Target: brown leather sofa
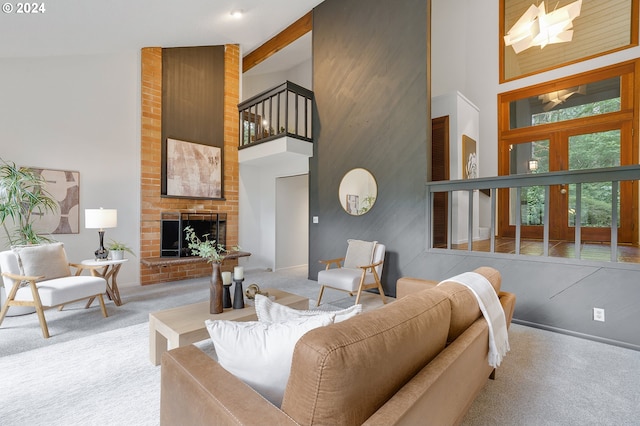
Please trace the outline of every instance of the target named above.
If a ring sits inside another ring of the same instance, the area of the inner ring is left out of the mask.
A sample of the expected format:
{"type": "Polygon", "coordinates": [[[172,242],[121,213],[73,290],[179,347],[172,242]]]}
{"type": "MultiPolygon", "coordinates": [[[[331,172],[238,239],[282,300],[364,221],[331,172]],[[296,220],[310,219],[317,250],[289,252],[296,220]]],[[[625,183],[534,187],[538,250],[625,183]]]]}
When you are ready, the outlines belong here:
{"type": "MultiPolygon", "coordinates": [[[[405,425],[428,424],[446,425],[460,423],[476,396],[494,371],[488,364],[488,326],[471,291],[461,284],[450,282],[435,288],[436,282],[413,278],[401,278],[397,284],[397,301],[333,325],[308,331],[296,344],[290,374],[281,408],[275,407],[197,348],[190,346],[169,351],[162,356],[161,403],[161,425],[361,425],[405,425]]],[[[509,326],[515,305],[515,295],[500,291],[501,277],[495,269],[485,267],[475,270],[488,278],[498,293],[509,326]]]]}

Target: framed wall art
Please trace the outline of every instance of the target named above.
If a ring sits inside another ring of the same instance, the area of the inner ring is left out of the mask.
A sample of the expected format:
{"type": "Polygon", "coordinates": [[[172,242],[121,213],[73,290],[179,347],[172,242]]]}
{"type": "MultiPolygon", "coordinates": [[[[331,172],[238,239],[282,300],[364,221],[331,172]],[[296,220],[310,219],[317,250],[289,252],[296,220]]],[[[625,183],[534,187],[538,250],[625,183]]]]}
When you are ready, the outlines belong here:
{"type": "Polygon", "coordinates": [[[462,135],[462,175],[463,179],[473,179],[478,177],[478,168],[476,146],[476,141],[466,135],[462,135]]]}
{"type": "Polygon", "coordinates": [[[166,145],[166,196],[174,197],[218,199],[222,197],[222,155],[221,148],[197,143],[168,138],[166,145]]]}
{"type": "Polygon", "coordinates": [[[56,170],[30,167],[31,170],[38,174],[45,180],[46,184],[45,188],[58,203],[58,208],[56,212],[49,212],[40,215],[41,217],[37,221],[37,228],[43,232],[54,234],[79,234],[79,171],[74,171],[56,170]]]}
{"type": "Polygon", "coordinates": [[[354,194],[347,194],[347,202],[346,200],[347,213],[353,215],[358,215],[359,209],[359,196],[354,194]]]}

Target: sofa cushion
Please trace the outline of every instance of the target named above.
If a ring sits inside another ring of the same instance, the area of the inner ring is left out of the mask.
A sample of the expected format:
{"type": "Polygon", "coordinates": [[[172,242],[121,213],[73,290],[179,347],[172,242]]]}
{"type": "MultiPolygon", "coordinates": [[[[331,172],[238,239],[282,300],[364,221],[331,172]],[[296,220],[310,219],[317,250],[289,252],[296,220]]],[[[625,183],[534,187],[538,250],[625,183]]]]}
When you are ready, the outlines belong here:
{"type": "Polygon", "coordinates": [[[324,314],[282,323],[267,323],[254,321],[246,322],[241,322],[222,320],[206,320],[205,324],[213,342],[219,364],[228,371],[246,383],[276,406],[280,406],[285,387],[287,383],[294,346],[300,337],[313,328],[325,326],[333,322],[336,315],[324,314]]]}
{"type": "Polygon", "coordinates": [[[22,275],[31,276],[44,276],[43,280],[49,280],[57,278],[66,277],[71,275],[70,269],[64,248],[62,243],[47,244],[28,246],[22,246],[13,248],[14,253],[18,256],[22,275]]]}
{"type": "MultiPolygon", "coordinates": [[[[105,292],[106,288],[106,282],[104,278],[87,275],[71,276],[42,281],[37,284],[38,292],[42,305],[47,307],[56,306],[76,300],[88,298],[105,292]]],[[[18,288],[15,298],[16,301],[22,301],[33,302],[33,294],[29,286],[18,288]]]]}
{"type": "Polygon", "coordinates": [[[297,319],[306,318],[311,316],[331,314],[335,315],[335,322],[340,322],[345,320],[362,312],[362,305],[358,304],[344,309],[327,311],[321,310],[298,310],[278,303],[260,294],[256,294],[255,299],[255,310],[259,321],[264,322],[284,322],[297,319]]]}
{"type": "MultiPolygon", "coordinates": [[[[434,289],[447,295],[451,302],[452,313],[451,316],[451,324],[447,341],[450,343],[463,333],[470,325],[482,315],[476,298],[472,291],[465,286],[455,282],[448,282],[445,280],[434,289]]],[[[498,294],[499,293],[501,284],[501,275],[496,269],[488,267],[481,267],[473,271],[480,274],[489,281],[498,294]]]]}
{"type": "Polygon", "coordinates": [[[501,276],[500,272],[496,269],[491,267],[484,266],[482,267],[476,268],[473,272],[483,275],[491,284],[494,288],[496,294],[500,294],[501,288],[501,276]]]}
{"type": "Polygon", "coordinates": [[[437,286],[434,290],[441,292],[447,296],[450,300],[452,309],[450,329],[448,335],[447,342],[450,343],[463,333],[470,325],[482,315],[476,298],[472,292],[465,286],[461,284],[452,282],[445,282],[437,286]]]}
{"type": "Polygon", "coordinates": [[[451,307],[449,301],[442,292],[424,291],[413,296],[401,299],[375,310],[363,313],[345,321],[309,331],[297,343],[294,351],[290,374],[281,409],[300,424],[361,424],[380,407],[445,347],[449,325],[451,307]]]}

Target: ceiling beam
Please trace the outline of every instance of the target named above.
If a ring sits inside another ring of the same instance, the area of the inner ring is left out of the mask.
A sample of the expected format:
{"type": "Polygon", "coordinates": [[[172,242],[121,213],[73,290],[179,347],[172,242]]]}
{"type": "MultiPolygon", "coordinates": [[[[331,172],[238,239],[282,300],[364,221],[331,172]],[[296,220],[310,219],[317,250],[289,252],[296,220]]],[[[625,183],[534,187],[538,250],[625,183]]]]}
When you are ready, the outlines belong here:
{"type": "Polygon", "coordinates": [[[243,57],[243,73],[249,70],[284,48],[307,33],[312,30],[312,10],[278,34],[254,50],[243,57]]]}

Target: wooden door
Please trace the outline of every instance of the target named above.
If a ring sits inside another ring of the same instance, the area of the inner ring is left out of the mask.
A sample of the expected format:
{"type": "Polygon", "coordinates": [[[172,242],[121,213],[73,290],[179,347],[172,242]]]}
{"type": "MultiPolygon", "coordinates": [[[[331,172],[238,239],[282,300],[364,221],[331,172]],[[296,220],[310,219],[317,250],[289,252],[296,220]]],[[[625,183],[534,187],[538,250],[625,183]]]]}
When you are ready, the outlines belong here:
{"type": "MultiPolygon", "coordinates": [[[[449,180],[449,116],[445,116],[432,119],[431,181],[436,181],[449,180]]],[[[434,247],[446,247],[447,243],[448,215],[448,198],[447,193],[437,193],[434,195],[433,218],[433,243],[434,247]]]]}

